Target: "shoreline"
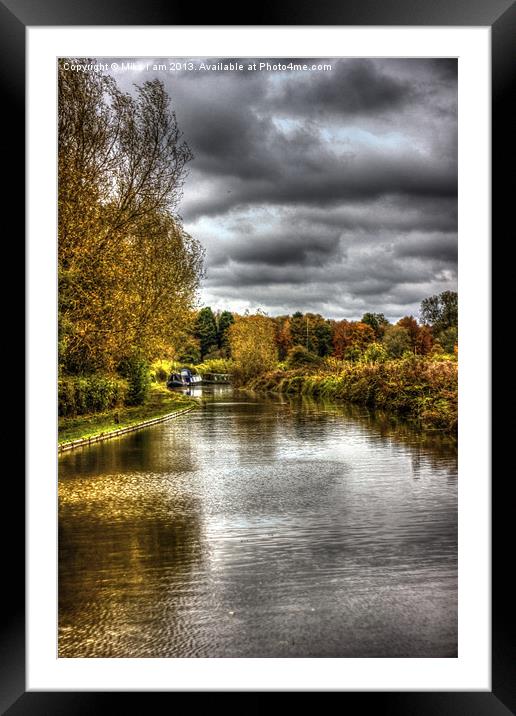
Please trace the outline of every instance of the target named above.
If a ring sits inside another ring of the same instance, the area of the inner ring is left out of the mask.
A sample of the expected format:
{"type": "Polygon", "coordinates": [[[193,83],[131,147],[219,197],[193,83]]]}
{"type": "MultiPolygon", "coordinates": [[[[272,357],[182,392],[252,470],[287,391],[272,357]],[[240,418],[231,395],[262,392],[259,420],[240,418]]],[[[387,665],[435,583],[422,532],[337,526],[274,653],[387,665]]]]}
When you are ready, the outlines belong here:
{"type": "Polygon", "coordinates": [[[99,442],[131,432],[165,421],[190,411],[198,406],[194,404],[158,417],[140,422],[121,428],[106,432],[102,432],[98,434],[70,441],[63,441],[58,443],[58,453],[64,452],[70,450],[99,442]]]}
{"type": "Polygon", "coordinates": [[[411,360],[374,364],[364,364],[356,363],[348,365],[340,372],[306,370],[302,368],[265,373],[253,379],[243,387],[258,393],[282,394],[288,396],[303,396],[333,400],[383,410],[412,424],[420,430],[457,437],[457,365],[453,363],[434,362],[420,359],[411,360]]]}
{"type": "Polygon", "coordinates": [[[199,401],[194,398],[184,396],[169,390],[160,384],[156,384],[151,387],[149,397],[145,403],[138,406],[122,406],[106,411],[81,415],[74,417],[60,417],[58,423],[58,453],[78,447],[90,444],[114,437],[164,421],[198,407],[199,401]]]}

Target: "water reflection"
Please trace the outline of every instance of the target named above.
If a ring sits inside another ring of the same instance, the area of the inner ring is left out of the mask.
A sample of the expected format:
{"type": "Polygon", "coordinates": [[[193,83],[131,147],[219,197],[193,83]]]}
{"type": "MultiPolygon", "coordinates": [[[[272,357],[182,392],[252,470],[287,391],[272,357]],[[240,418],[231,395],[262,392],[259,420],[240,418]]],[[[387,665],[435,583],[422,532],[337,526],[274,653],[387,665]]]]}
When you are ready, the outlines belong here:
{"type": "Polygon", "coordinates": [[[424,440],[410,428],[362,410],[307,400],[260,399],[232,392],[227,386],[203,391],[203,408],[140,432],[63,455],[60,459],[60,656],[450,656],[456,656],[457,518],[455,448],[436,436],[424,440]]]}

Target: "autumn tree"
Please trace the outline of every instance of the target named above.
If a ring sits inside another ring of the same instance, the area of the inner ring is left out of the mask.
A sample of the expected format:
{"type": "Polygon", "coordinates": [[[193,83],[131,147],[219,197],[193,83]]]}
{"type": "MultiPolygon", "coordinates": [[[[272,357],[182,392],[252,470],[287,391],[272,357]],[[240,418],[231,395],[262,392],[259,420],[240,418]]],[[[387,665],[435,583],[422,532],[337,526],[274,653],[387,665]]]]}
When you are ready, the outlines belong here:
{"type": "Polygon", "coordinates": [[[410,340],[410,344],[413,352],[417,352],[418,339],[420,328],[418,324],[416,319],[412,316],[406,316],[398,321],[397,325],[402,327],[406,329],[410,340]]]}
{"type": "Polygon", "coordinates": [[[135,88],[134,96],[121,92],[113,78],[101,72],[76,72],[66,69],[62,60],[59,65],[58,100],[58,260],[59,296],[58,306],[60,363],[64,371],[76,373],[113,370],[124,358],[132,354],[150,357],[167,348],[186,320],[192,306],[202,272],[203,252],[198,242],[186,233],[175,211],[181,196],[186,167],[192,156],[182,137],[162,83],[155,79],[135,88]]]}
{"type": "Polygon", "coordinates": [[[290,316],[280,316],[273,319],[276,325],[276,339],[279,355],[279,359],[283,361],[286,357],[289,351],[293,346],[293,341],[290,326],[290,316]]]}
{"type": "Polygon", "coordinates": [[[355,321],[349,321],[345,320],[335,322],[333,336],[334,356],[340,359],[356,360],[369,344],[375,340],[375,334],[373,329],[368,325],[364,323],[355,321]]]}
{"type": "Polygon", "coordinates": [[[416,342],[415,351],[418,355],[429,355],[432,351],[434,341],[432,331],[429,325],[424,324],[419,327],[419,329],[416,342]]]}
{"type": "Polygon", "coordinates": [[[276,365],[278,354],[275,336],[276,332],[274,321],[262,312],[252,315],[238,316],[229,329],[229,338],[231,349],[231,354],[236,363],[236,369],[233,375],[236,380],[243,383],[263,372],[270,370],[276,365]]]}

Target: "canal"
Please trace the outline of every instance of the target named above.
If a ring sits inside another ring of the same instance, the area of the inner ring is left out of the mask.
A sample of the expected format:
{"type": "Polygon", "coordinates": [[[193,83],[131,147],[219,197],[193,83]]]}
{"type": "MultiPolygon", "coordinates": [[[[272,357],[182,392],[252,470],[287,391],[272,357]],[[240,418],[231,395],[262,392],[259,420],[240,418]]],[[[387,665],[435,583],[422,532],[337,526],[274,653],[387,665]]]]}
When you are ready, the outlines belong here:
{"type": "Polygon", "coordinates": [[[453,657],[457,655],[457,456],[455,446],[441,437],[422,434],[383,415],[348,406],[298,399],[252,397],[222,386],[204,389],[202,408],[149,428],[59,456],[59,657],[453,657]]]}

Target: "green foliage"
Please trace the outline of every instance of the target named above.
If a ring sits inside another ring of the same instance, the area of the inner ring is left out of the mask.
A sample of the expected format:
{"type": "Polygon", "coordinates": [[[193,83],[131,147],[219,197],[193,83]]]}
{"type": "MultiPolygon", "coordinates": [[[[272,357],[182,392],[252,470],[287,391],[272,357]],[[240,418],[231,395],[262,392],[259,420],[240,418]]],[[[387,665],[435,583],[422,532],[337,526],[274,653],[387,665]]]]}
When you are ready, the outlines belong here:
{"type": "Polygon", "coordinates": [[[208,359],[199,364],[196,368],[199,373],[231,373],[234,368],[234,363],[231,359],[225,358],[217,358],[213,359],[208,359]]]}
{"type": "Polygon", "coordinates": [[[404,352],[411,349],[411,343],[410,336],[406,328],[396,325],[387,327],[383,340],[383,344],[389,356],[393,358],[400,358],[404,352]]]}
{"type": "Polygon", "coordinates": [[[209,307],[205,307],[199,311],[195,324],[194,335],[198,339],[200,347],[201,359],[202,359],[212,350],[216,350],[218,345],[217,340],[217,327],[215,317],[211,308],[209,307]]]}
{"type": "Polygon", "coordinates": [[[370,362],[377,363],[384,362],[389,358],[388,353],[386,348],[383,344],[378,342],[375,342],[368,345],[366,349],[362,355],[361,360],[365,362],[370,362]]]}
{"type": "Polygon", "coordinates": [[[199,340],[198,340],[193,337],[188,337],[183,343],[177,355],[177,361],[181,363],[195,364],[200,362],[201,358],[201,353],[199,340]]]}
{"type": "Polygon", "coordinates": [[[371,327],[375,333],[375,337],[377,340],[382,338],[385,331],[385,328],[389,325],[389,321],[385,317],[383,313],[375,313],[367,312],[362,316],[361,322],[371,327]]]}
{"type": "Polygon", "coordinates": [[[150,386],[150,377],[149,366],[147,360],[139,354],[135,353],[125,359],[120,363],[118,371],[128,382],[128,389],[126,397],[125,404],[131,406],[142,405],[145,401],[148,395],[150,386]]]}
{"type": "Polygon", "coordinates": [[[344,360],[352,362],[356,362],[361,360],[363,353],[361,348],[357,345],[351,345],[345,349],[343,356],[344,360]]]}
{"type": "Polygon", "coordinates": [[[434,334],[439,333],[445,329],[458,326],[458,293],[451,291],[445,291],[440,294],[429,297],[421,301],[420,314],[423,323],[430,324],[434,330],[434,334]]]}
{"type": "Polygon", "coordinates": [[[454,348],[458,341],[458,330],[456,326],[451,326],[438,332],[436,336],[439,343],[442,347],[445,352],[450,354],[454,354],[454,348]]]}
{"type": "Polygon", "coordinates": [[[149,371],[149,378],[152,383],[166,383],[168,376],[171,371],[171,362],[166,360],[155,360],[151,365],[149,371]]]}
{"type": "Polygon", "coordinates": [[[307,366],[312,366],[312,367],[320,365],[321,359],[315,354],[307,350],[304,346],[296,345],[288,351],[286,362],[287,368],[295,368],[307,366]]]}
{"type": "Polygon", "coordinates": [[[69,417],[104,411],[122,405],[127,395],[128,387],[127,382],[116,377],[93,374],[95,375],[79,377],[73,376],[66,376],[58,380],[58,416],[69,417]]]}
{"type": "Polygon", "coordinates": [[[225,358],[216,358],[214,359],[208,359],[198,364],[176,361],[172,363],[171,371],[178,372],[183,368],[188,368],[193,372],[201,375],[205,373],[223,373],[228,374],[232,373],[235,367],[235,364],[233,360],[225,358]]]}
{"type": "Polygon", "coordinates": [[[218,316],[217,327],[217,342],[219,350],[224,357],[229,357],[230,353],[230,348],[228,331],[230,327],[234,322],[234,316],[228,311],[224,311],[218,316]]]}
{"type": "Polygon", "coordinates": [[[304,346],[306,350],[321,357],[328,355],[332,349],[332,331],[330,323],[319,314],[295,312],[287,323],[290,342],[290,347],[299,346],[304,346]]]}
{"type": "MultiPolygon", "coordinates": [[[[120,405],[112,406],[105,411],[82,415],[72,416],[60,416],[58,429],[59,443],[63,443],[102,434],[106,435],[121,428],[137,425],[147,420],[163,416],[184,408],[196,406],[197,401],[169,390],[161,384],[155,382],[151,387],[149,399],[143,406],[135,406],[129,407],[120,405]]],[[[72,381],[78,379],[67,379],[72,381]]]]}
{"type": "Polygon", "coordinates": [[[313,328],[312,328],[317,348],[317,353],[320,357],[324,357],[330,354],[333,348],[332,339],[332,331],[330,323],[319,316],[316,316],[314,322],[313,328]]]}

